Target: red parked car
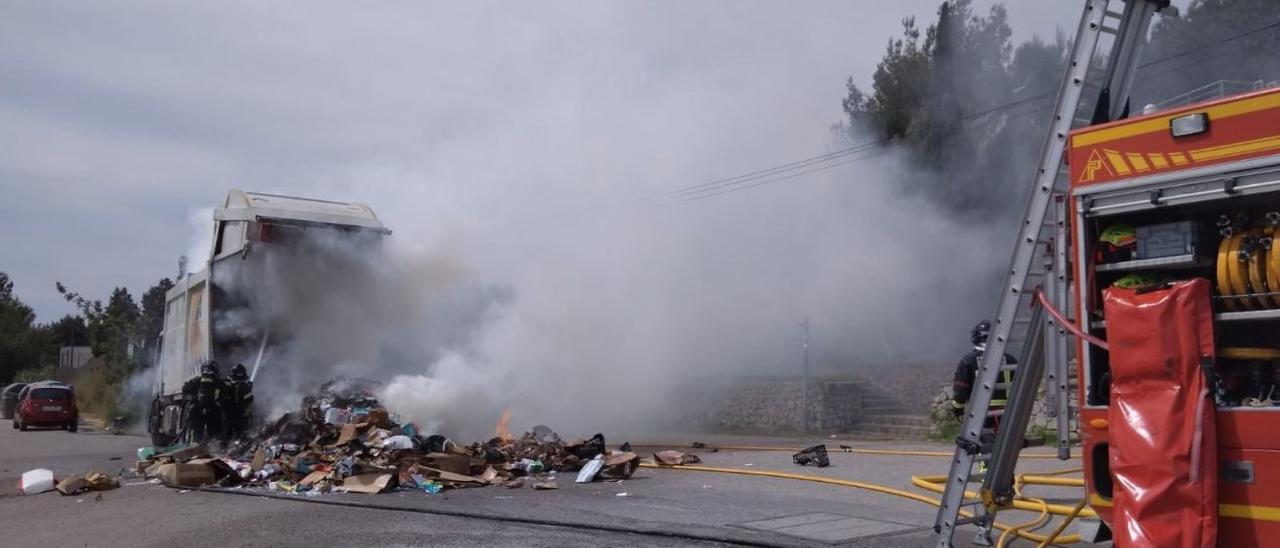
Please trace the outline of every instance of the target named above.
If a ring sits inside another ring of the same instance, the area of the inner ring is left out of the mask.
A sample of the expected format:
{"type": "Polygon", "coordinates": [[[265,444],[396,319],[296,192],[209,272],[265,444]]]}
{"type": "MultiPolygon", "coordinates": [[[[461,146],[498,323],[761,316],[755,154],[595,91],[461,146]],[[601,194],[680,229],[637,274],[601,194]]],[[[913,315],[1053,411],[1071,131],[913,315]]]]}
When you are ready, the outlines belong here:
{"type": "Polygon", "coordinates": [[[19,394],[18,408],[13,421],[13,428],[25,431],[31,426],[57,426],[76,433],[78,422],[78,413],[73,388],[69,385],[50,381],[28,384],[19,394]]]}

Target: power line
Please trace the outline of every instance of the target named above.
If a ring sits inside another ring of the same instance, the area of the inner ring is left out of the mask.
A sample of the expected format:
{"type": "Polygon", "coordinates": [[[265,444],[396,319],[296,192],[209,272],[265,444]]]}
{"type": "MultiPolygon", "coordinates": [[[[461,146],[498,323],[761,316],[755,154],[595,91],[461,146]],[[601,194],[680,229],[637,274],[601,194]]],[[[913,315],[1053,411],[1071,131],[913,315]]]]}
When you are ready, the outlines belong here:
{"type": "MultiPolygon", "coordinates": [[[[873,152],[864,156],[856,157],[839,162],[825,165],[811,169],[764,180],[749,185],[732,187],[715,192],[685,198],[679,201],[694,201],[745,190],[810,174],[857,162],[886,154],[891,150],[888,146],[882,146],[873,152]]],[[[1026,112],[1010,115],[1010,119],[1045,111],[1049,107],[1043,106],[1026,112]]],[[[952,127],[949,132],[958,131],[958,127],[952,127]]]]}
{"type": "MultiPolygon", "coordinates": [[[[879,153],[859,157],[847,158],[858,153],[887,146],[893,142],[893,138],[883,138],[828,153],[772,167],[670,191],[665,196],[681,201],[694,201],[757,187],[845,165],[880,155],[879,153]],[[843,158],[840,162],[827,163],[843,158]]],[[[901,137],[916,136],[923,132],[939,130],[945,135],[954,132],[959,124],[1049,97],[1057,93],[1052,91],[1029,96],[967,115],[960,116],[944,124],[936,124],[905,132],[901,137]]],[[[1211,59],[1226,55],[1232,48],[1213,47],[1194,49],[1177,53],[1139,65],[1140,69],[1187,56],[1199,50],[1222,50],[1211,59]]],[[[1224,44],[1268,30],[1280,27],[1280,20],[1260,27],[1221,39],[1218,44],[1224,44]]],[[[1016,116],[1031,114],[1045,109],[1039,108],[1016,116]]],[[[1148,77],[1159,77],[1169,72],[1164,71],[1148,77]]]]}

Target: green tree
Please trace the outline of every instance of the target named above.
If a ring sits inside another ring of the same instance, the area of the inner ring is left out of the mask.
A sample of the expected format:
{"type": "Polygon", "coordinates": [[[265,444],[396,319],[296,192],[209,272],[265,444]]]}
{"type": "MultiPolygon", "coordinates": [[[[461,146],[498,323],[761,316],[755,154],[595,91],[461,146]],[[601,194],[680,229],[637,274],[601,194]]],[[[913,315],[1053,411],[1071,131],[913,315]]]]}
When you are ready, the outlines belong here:
{"type": "Polygon", "coordinates": [[[137,324],[138,328],[137,339],[140,343],[142,351],[138,361],[145,367],[149,367],[154,364],[154,354],[159,342],[159,334],[163,328],[165,308],[165,294],[174,287],[174,282],[166,277],[144,292],[141,299],[141,316],[137,324]]]}
{"type": "Polygon", "coordinates": [[[920,30],[916,27],[914,18],[908,17],[902,21],[903,30],[901,37],[890,39],[886,47],[886,51],[873,76],[872,94],[868,96],[857,87],[850,78],[846,83],[847,95],[843,102],[843,107],[849,123],[849,130],[855,132],[870,130],[882,138],[899,139],[905,136],[919,110],[923,95],[926,90],[928,66],[928,45],[920,44],[920,30]]]}
{"type": "Polygon", "coordinates": [[[13,292],[14,284],[6,272],[0,272],[0,384],[9,384],[19,370],[38,366],[39,356],[38,336],[34,327],[35,315],[32,309],[20,300],[13,292]]]}
{"type": "Polygon", "coordinates": [[[1040,143],[1046,116],[1035,116],[1040,102],[1030,101],[1023,110],[993,109],[1014,100],[1053,91],[1065,58],[1065,39],[1050,44],[1037,40],[1013,48],[1005,7],[997,3],[984,15],[974,15],[971,0],[954,0],[940,3],[936,21],[921,34],[911,18],[904,21],[902,36],[891,39],[874,76],[869,95],[848,80],[842,106],[847,118],[842,126],[856,143],[859,131],[904,145],[917,165],[923,167],[933,176],[915,176],[899,183],[903,189],[926,193],[960,216],[1000,219],[1014,210],[1034,158],[1034,143],[1040,143]]]}
{"type": "Polygon", "coordinates": [[[1274,53],[1280,34],[1280,29],[1272,25],[1280,21],[1280,3],[1273,0],[1194,0],[1180,16],[1158,16],[1153,26],[1149,44],[1143,49],[1138,76],[1135,80],[1133,97],[1143,103],[1157,103],[1191,90],[1220,80],[1243,82],[1263,81],[1268,82],[1280,79],[1280,65],[1274,53]]]}
{"type": "Polygon", "coordinates": [[[59,281],[55,286],[66,300],[77,307],[86,320],[88,326],[90,345],[95,356],[100,357],[123,378],[135,368],[131,355],[138,345],[137,334],[141,311],[126,288],[118,287],[114,289],[105,306],[98,300],[91,301],[77,293],[69,290],[59,281]]]}

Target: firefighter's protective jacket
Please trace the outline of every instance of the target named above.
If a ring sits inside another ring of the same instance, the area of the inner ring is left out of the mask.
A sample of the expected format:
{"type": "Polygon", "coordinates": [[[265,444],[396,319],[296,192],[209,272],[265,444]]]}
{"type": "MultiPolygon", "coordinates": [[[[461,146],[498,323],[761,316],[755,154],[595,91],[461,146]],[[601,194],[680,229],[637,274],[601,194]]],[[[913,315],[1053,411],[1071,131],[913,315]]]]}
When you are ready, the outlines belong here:
{"type": "MultiPolygon", "coordinates": [[[[955,371],[953,383],[953,398],[952,403],[954,407],[962,409],[968,402],[972,392],[972,386],[976,378],[976,374],[982,358],[983,351],[975,349],[961,359],[955,371]]],[[[996,389],[990,403],[992,408],[1002,408],[1007,402],[1007,394],[1005,389],[996,389]]],[[[1013,375],[1011,371],[1004,371],[1001,376],[1001,382],[1012,382],[1013,375]]],[[[1010,355],[1006,353],[1004,357],[1006,364],[1017,364],[1016,360],[1010,355]]]]}

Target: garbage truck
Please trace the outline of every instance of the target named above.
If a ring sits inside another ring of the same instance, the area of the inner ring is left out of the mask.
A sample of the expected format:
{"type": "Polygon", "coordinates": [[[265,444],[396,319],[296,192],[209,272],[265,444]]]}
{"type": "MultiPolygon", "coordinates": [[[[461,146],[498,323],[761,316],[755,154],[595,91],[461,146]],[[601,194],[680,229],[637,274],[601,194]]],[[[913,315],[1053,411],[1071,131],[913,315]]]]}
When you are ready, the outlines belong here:
{"type": "Polygon", "coordinates": [[[201,365],[210,359],[222,364],[223,375],[231,364],[244,363],[256,376],[269,347],[287,339],[288,333],[272,332],[271,315],[254,313],[258,302],[252,297],[268,284],[289,284],[289,279],[265,279],[279,272],[268,267],[275,258],[303,247],[322,254],[337,247],[310,245],[317,241],[340,242],[343,249],[378,246],[389,231],[368,205],[244,191],[232,189],[212,215],[213,230],[208,254],[197,259],[204,262],[195,272],[188,272],[184,260],[180,260],[180,273],[174,287],[167,292],[162,332],[158,334],[157,364],[147,424],[154,445],[166,446],[181,438],[186,420],[182,389],[185,382],[198,375],[201,365]]]}

